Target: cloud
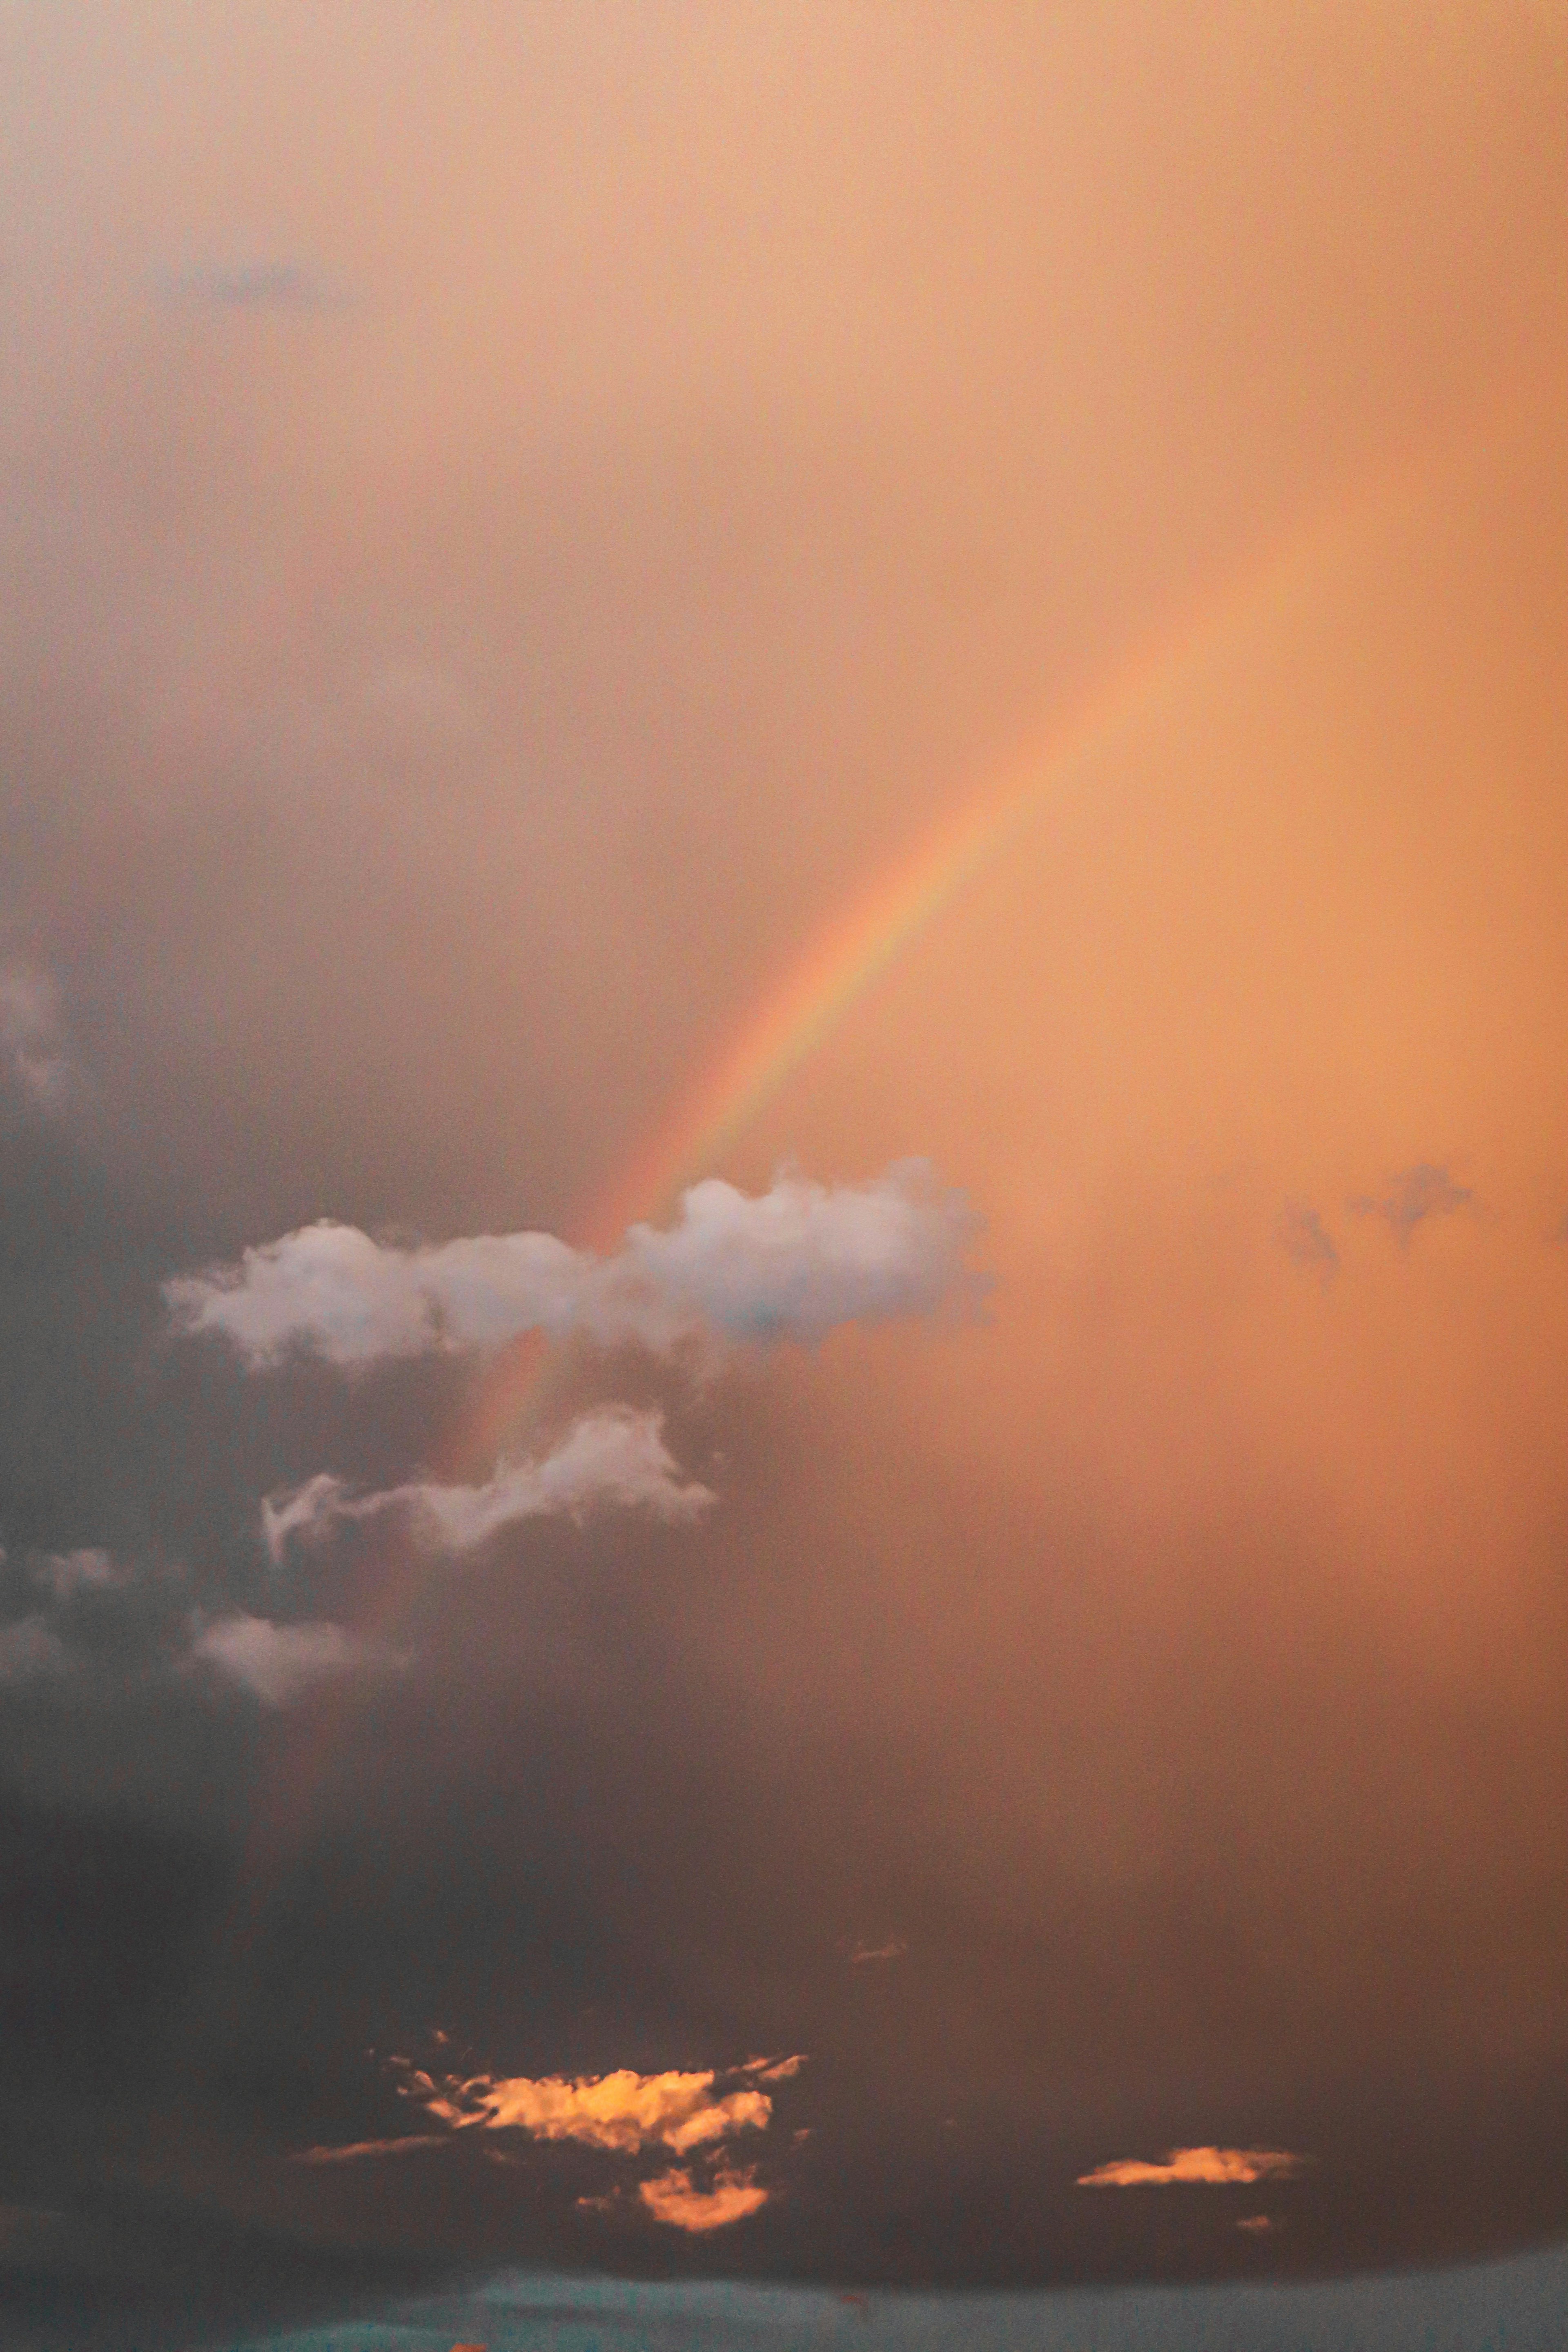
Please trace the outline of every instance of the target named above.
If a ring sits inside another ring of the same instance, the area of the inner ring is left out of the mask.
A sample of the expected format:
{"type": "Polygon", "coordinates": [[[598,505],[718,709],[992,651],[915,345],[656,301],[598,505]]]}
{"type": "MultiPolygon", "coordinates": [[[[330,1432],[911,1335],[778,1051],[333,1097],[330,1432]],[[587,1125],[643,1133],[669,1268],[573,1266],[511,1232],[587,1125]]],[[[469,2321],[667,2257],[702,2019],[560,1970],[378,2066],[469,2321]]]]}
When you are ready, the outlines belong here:
{"type": "Polygon", "coordinates": [[[35,1612],[0,1628],[0,1685],[17,1684],[66,1670],[69,1654],[41,1612],[35,1612]]]}
{"type": "Polygon", "coordinates": [[[342,299],[303,264],[295,259],[258,257],[195,263],[160,276],[157,285],[167,299],[223,310],[284,310],[293,311],[319,311],[341,307],[342,299]]]}
{"type": "Polygon", "coordinates": [[[28,1564],[32,1581],[47,1590],[57,1602],[63,1602],[83,1591],[111,1591],[122,1588],[130,1580],[131,1571],[100,1548],[83,1548],[63,1555],[46,1555],[28,1564]]]}
{"type": "Polygon", "coordinates": [[[1282,1210],[1275,1229],[1279,1244],[1294,1263],[1309,1271],[1317,1272],[1325,1284],[1332,1278],[1340,1265],[1340,1252],[1316,1210],[1299,1202],[1290,1202],[1282,1210]]]}
{"type": "Polygon", "coordinates": [[[26,965],[14,965],[0,974],[0,1052],[15,1080],[36,1108],[51,1113],[61,1109],[70,1092],[73,1075],[64,1051],[63,1027],[57,987],[50,975],[26,965]]]}
{"type": "Polygon", "coordinates": [[[1196,2146],[1171,2149],[1163,2164],[1127,2159],[1110,2161],[1078,2178],[1078,2186],[1108,2187],[1250,2184],[1267,2179],[1291,2177],[1302,2168],[1306,2158],[1286,2151],[1196,2146]]]}
{"type": "Polygon", "coordinates": [[[908,1949],[907,1941],[896,1937],[879,1944],[859,1940],[852,1944],[847,1955],[850,1965],[856,1967],[891,1962],[904,1956],[908,1949]]]}
{"type": "Polygon", "coordinates": [[[188,1650],[189,1660],[209,1666],[223,1678],[248,1691],[268,1707],[283,1708],[325,1680],[351,1673],[392,1673],[405,1670],[408,1658],[330,1622],[286,1624],[237,1612],[214,1621],[197,1632],[188,1650]]]}
{"type": "Polygon", "coordinates": [[[657,1412],[611,1405],[583,1414],[544,1459],[501,1465],[492,1478],[478,1486],[415,1482],[354,1497],[339,1480],[324,1474],[267,1499],[262,1506],[263,1539],[275,1564],[280,1563],[290,1536],[319,1537],[341,1522],[364,1520],[392,1510],[405,1511],[418,1538],[432,1548],[458,1552],[475,1548],[504,1527],[531,1517],[582,1513],[598,1504],[646,1509],[668,1522],[690,1521],[715,1500],[710,1488],[683,1479],[662,1438],[662,1418],[657,1412]]]}
{"type": "Polygon", "coordinates": [[[520,2130],[539,2140],[570,2140],[630,2156],[658,2145],[680,2154],[749,2129],[764,2129],[772,2119],[772,2101],[753,2082],[778,2080],[805,2063],[799,2059],[782,2062],[756,2060],[723,2074],[712,2070],[641,2074],[625,2068],[599,2077],[435,2077],[394,2060],[402,2093],[454,2129],[520,2130]],[[719,2081],[740,2079],[743,2086],[727,2093],[715,2091],[719,2081]]]}
{"type": "Polygon", "coordinates": [[[384,2139],[367,2140],[342,2146],[318,2146],[293,2152],[289,2161],[298,2164],[316,2166],[343,2163],[448,2146],[449,2135],[446,2133],[431,2134],[426,2133],[384,2139]]]}
{"type": "Polygon", "coordinates": [[[1417,1225],[1431,1217],[1455,1213],[1475,1203],[1473,1190],[1454,1184],[1447,1167],[1419,1162],[1392,1178],[1384,1197],[1355,1196],[1347,1204],[1354,1214],[1382,1216],[1403,1246],[1407,1246],[1417,1225]]]}
{"type": "Polygon", "coordinates": [[[689,2173],[675,2168],[641,2183],[637,2192],[641,2203],[658,2221],[699,2235],[744,2219],[768,2202],[773,2192],[756,2183],[754,2168],[721,2168],[708,2189],[700,2187],[689,2173]]]}
{"type": "Polygon", "coordinates": [[[784,1173],[760,1197],[713,1178],[688,1190],[673,1228],[633,1225],[616,1254],[603,1259],[541,1232],[488,1235],[410,1249],[384,1245],[354,1227],[323,1222],[246,1251],[239,1261],[168,1281],[163,1294],[175,1333],[224,1332],[252,1368],[265,1368],[301,1347],[346,1367],[444,1349],[497,1350],[526,1332],[582,1333],[606,1346],[635,1340],[662,1352],[691,1339],[816,1340],[840,1323],[927,1313],[974,1291],[976,1279],[963,1263],[977,1223],[960,1194],[941,1189],[925,1162],[903,1161],[866,1184],[828,1187],[784,1173]]]}

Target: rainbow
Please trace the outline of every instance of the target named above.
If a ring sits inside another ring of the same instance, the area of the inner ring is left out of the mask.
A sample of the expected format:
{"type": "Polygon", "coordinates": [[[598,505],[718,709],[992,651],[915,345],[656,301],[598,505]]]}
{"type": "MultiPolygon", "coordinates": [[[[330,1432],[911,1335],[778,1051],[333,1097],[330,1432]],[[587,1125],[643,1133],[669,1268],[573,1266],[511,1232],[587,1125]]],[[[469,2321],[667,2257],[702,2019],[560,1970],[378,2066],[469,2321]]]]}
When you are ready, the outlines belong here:
{"type": "MultiPolygon", "coordinates": [[[[966,798],[879,875],[869,889],[835,917],[785,970],[685,1087],[578,1222],[571,1239],[600,1253],[613,1250],[631,1224],[669,1212],[680,1190],[710,1171],[897,960],[973,880],[1058,795],[1074,772],[1103,750],[1237,625],[1265,615],[1310,567],[1322,533],[1316,517],[1234,582],[1190,607],[1102,679],[1003,781],[966,798]]],[[[544,1401],[552,1350],[531,1334],[497,1359],[481,1384],[457,1444],[444,1458],[487,1465],[522,1436],[530,1412],[544,1401]]]]}
{"type": "MultiPolygon", "coordinates": [[[[1511,385],[1456,430],[1451,425],[1321,502],[1237,572],[1195,601],[1099,682],[1003,780],[966,798],[891,865],[793,961],[669,1108],[580,1220],[573,1239],[599,1250],[612,1249],[631,1223],[658,1215],[683,1187],[709,1170],[933,919],[1060,793],[1076,771],[1101,753],[1204,662],[1234,656],[1274,630],[1366,526],[1434,486],[1457,457],[1482,453],[1519,407],[1511,385]]],[[[325,1703],[301,1739],[283,1740],[260,1788],[228,1932],[243,1942],[312,1804],[338,1742],[339,1706],[325,1703]]],[[[489,1467],[546,1402],[556,1349],[534,1335],[492,1364],[437,1464],[441,1475],[463,1476],[466,1464],[489,1467]]],[[[369,1563],[374,1597],[358,1615],[360,1628],[383,1634],[398,1625],[425,1580],[417,1562],[406,1553],[369,1563]]]]}

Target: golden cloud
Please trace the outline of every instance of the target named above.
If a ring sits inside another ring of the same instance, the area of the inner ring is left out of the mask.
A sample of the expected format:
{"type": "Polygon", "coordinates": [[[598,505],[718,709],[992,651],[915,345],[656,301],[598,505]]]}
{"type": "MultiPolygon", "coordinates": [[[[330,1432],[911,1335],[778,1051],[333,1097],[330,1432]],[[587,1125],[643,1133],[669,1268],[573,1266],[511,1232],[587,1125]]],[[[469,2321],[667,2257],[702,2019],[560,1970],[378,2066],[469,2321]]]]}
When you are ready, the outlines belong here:
{"type": "Polygon", "coordinates": [[[1287,2178],[1300,2171],[1306,2158],[1283,2150],[1227,2148],[1201,2146],[1171,2149],[1163,2164],[1130,2159],[1110,2161],[1078,2178],[1077,2186],[1104,2187],[1251,2184],[1266,2179],[1287,2178]]]}
{"type": "Polygon", "coordinates": [[[755,2182],[754,2168],[721,2168],[710,2188],[700,2188],[690,2174],[677,2168],[639,2184],[639,2200],[658,2221],[694,2233],[704,2233],[746,2218],[768,2201],[772,2192],[755,2182]]]}
{"type": "Polygon", "coordinates": [[[779,2060],[752,2059],[728,2075],[744,2085],[722,2094],[714,2088],[722,2077],[714,2070],[641,2074],[626,2068],[597,2077],[434,2078],[396,2061],[404,2093],[452,2129],[520,2129],[541,2140],[568,2139],[633,2156],[656,2144],[681,2154],[744,2129],[764,2129],[772,2117],[772,2099],[754,2084],[788,2079],[805,2062],[798,2055],[779,2060]]]}

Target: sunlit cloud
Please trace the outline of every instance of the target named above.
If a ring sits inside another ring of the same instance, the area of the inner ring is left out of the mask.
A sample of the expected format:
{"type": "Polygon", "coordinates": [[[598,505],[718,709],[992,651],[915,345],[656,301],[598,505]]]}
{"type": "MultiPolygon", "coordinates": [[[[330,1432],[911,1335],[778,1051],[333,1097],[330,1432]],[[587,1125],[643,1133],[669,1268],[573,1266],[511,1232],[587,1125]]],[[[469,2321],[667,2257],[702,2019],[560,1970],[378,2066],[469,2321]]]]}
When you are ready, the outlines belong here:
{"type": "Polygon", "coordinates": [[[188,1657],[274,1709],[287,1706],[322,1683],[351,1674],[387,1675],[406,1669],[408,1657],[332,1622],[282,1623],[237,1612],[213,1621],[200,1629],[191,1642],[188,1657]]]}
{"type": "Polygon", "coordinates": [[[1251,2184],[1268,2179],[1288,2179],[1300,2170],[1306,2160],[1302,2156],[1281,2150],[1195,2146],[1171,2149],[1163,2163],[1127,2159],[1110,2161],[1078,2178],[1078,2186],[1119,2188],[1142,2186],[1251,2184]]]}
{"type": "Polygon", "coordinates": [[[1360,1195],[1347,1203],[1353,1213],[1382,1217],[1401,1244],[1407,1247],[1418,1225],[1434,1217],[1454,1214],[1476,1203],[1473,1190],[1455,1184],[1447,1167],[1420,1162],[1393,1177],[1384,1196],[1360,1195]]]}
{"type": "Polygon", "coordinates": [[[293,1349],[307,1349],[345,1367],[453,1349],[495,1351],[527,1332],[581,1333],[605,1346],[634,1341],[663,1352],[689,1341],[816,1340],[838,1325],[929,1313],[974,1292],[975,1279],[963,1262],[977,1223],[960,1194],[940,1188],[926,1163],[907,1161],[866,1184],[826,1186],[784,1173],[760,1197],[713,1178],[689,1189],[671,1229],[633,1225],[616,1254],[604,1259],[542,1232],[481,1236],[410,1249],[380,1244],[357,1228],[323,1222],[244,1252],[239,1261],[173,1279],[163,1288],[176,1334],[224,1333],[253,1369],[273,1365],[293,1349]]]}
{"type": "Polygon", "coordinates": [[[583,1514],[595,1506],[643,1509],[669,1523],[689,1521],[710,1507],[715,1498],[708,1487],[683,1479],[663,1440],[659,1413],[611,1405],[583,1414],[553,1450],[540,1460],[503,1464],[489,1480],[475,1486],[416,1481],[356,1496],[338,1479],[323,1474],[263,1501],[263,1538],[273,1563],[280,1563],[291,1537],[315,1540],[343,1522],[362,1522],[395,1510],[405,1514],[416,1539],[432,1548],[458,1553],[474,1549],[507,1526],[532,1517],[583,1514]]]}
{"type": "Polygon", "coordinates": [[[657,2145],[680,2154],[749,2129],[763,2130],[772,2119],[773,2102],[754,2083],[779,2080],[804,2062],[757,2060],[724,2074],[712,2070],[641,2074],[627,2068],[591,2077],[434,2077],[398,2060],[392,2063],[403,2094],[453,2129],[519,2130],[538,2140],[569,2140],[632,2156],[657,2145]],[[714,2087],[721,2081],[740,2082],[741,2087],[724,2093],[714,2087]]]}
{"type": "Polygon", "coordinates": [[[449,2137],[447,2133],[430,2134],[426,2133],[381,2139],[373,2139],[339,2146],[317,2146],[293,2152],[289,2160],[300,2165],[320,2166],[360,2161],[447,2146],[449,2137]]]}
{"type": "Polygon", "coordinates": [[[741,2221],[767,2204],[773,2192],[757,2183],[754,2168],[720,2168],[710,2187],[700,2187],[689,2173],[676,2168],[640,2183],[637,2195],[654,2220],[693,2234],[702,2234],[741,2221]]]}
{"type": "Polygon", "coordinates": [[[889,1963],[902,1958],[908,1950],[907,1941],[895,1936],[878,1944],[859,1939],[850,1946],[847,1956],[850,1965],[857,1967],[889,1963]]]}

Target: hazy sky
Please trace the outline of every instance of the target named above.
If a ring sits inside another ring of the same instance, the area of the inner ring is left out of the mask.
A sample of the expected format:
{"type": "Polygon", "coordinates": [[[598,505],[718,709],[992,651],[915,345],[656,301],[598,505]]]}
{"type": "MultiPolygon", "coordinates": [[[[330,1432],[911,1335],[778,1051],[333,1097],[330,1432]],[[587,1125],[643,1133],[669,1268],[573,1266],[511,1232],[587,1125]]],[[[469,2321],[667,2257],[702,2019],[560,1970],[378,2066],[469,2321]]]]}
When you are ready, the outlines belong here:
{"type": "Polygon", "coordinates": [[[1568,20],[1555,5],[689,5],[0,4],[0,1619],[1,2344],[195,2347],[514,2271],[789,2281],[817,2290],[1289,2278],[1510,2253],[1568,2235],[1568,20]]]}

